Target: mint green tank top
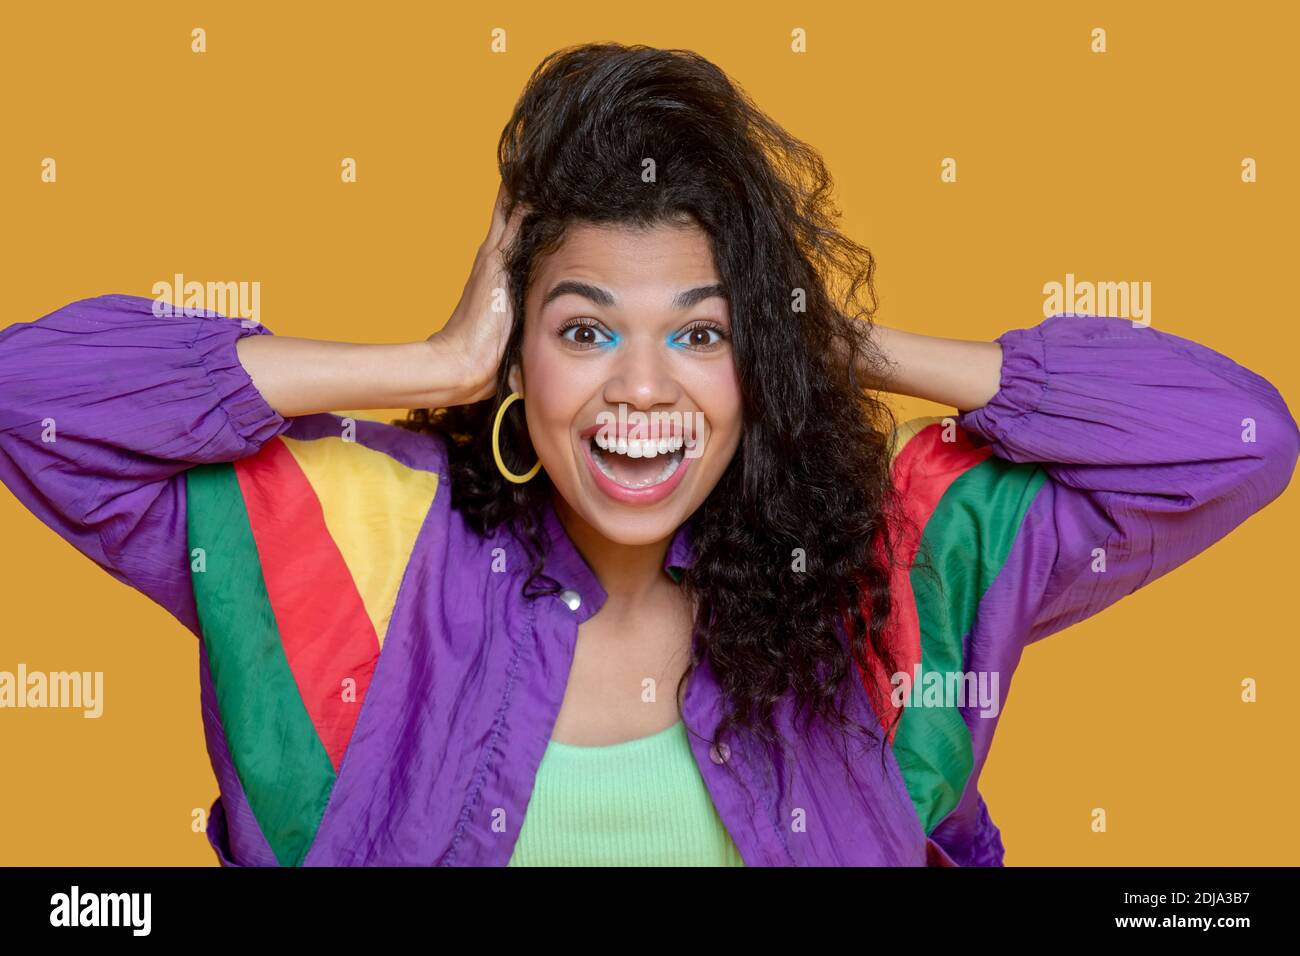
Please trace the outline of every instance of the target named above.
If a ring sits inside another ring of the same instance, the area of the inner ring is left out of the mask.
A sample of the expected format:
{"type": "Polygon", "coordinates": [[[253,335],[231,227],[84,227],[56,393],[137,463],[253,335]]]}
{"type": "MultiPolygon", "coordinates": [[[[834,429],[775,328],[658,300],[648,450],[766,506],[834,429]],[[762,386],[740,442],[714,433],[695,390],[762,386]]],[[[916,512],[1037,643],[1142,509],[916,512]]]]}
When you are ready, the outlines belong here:
{"type": "Polygon", "coordinates": [[[745,865],[713,804],[693,754],[685,725],[680,719],[672,727],[652,735],[606,746],[581,746],[550,741],[540,763],[525,817],[509,866],[741,866],[745,865]]]}

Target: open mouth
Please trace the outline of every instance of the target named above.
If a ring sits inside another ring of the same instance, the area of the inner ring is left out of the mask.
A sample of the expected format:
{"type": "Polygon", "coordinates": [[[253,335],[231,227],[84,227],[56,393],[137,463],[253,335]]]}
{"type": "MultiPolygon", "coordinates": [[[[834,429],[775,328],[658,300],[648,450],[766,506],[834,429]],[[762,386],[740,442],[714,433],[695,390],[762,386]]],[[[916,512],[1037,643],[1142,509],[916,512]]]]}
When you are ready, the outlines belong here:
{"type": "Polygon", "coordinates": [[[658,502],[669,496],[682,481],[690,466],[693,455],[688,456],[683,437],[679,434],[653,438],[620,437],[616,434],[593,428],[580,437],[583,453],[596,486],[607,496],[623,504],[644,506],[658,502]]]}
{"type": "Polygon", "coordinates": [[[656,486],[670,479],[684,462],[683,440],[680,436],[657,439],[625,439],[617,440],[598,434],[590,439],[590,453],[598,469],[610,480],[625,488],[635,490],[656,486]]]}

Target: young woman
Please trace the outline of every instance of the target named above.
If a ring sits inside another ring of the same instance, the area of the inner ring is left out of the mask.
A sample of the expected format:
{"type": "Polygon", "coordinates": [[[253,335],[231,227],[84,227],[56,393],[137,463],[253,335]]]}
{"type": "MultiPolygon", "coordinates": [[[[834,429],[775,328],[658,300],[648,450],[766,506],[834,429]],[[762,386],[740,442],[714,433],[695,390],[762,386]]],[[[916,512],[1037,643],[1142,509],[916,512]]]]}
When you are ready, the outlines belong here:
{"type": "Polygon", "coordinates": [[[200,638],[204,728],[220,789],[207,834],[224,865],[417,864],[1000,865],[1003,847],[976,786],[1021,648],[1101,610],[1205,549],[1283,491],[1297,462],[1298,429],[1279,393],[1261,377],[1193,341],[1113,317],[1062,315],[1012,328],[993,342],[951,340],[872,325],[871,255],[835,230],[826,172],[817,154],[772,123],[710,63],[684,52],[599,44],[558,52],[533,75],[500,140],[501,192],[459,306],[427,342],[375,346],[289,338],[219,315],[158,317],[150,300],[118,294],[83,300],[0,332],[0,476],[27,508],[111,573],[160,602],[200,638]],[[955,415],[893,427],[884,390],[951,405],[955,415]],[[338,417],[334,409],[416,408],[395,425],[338,417]]]}

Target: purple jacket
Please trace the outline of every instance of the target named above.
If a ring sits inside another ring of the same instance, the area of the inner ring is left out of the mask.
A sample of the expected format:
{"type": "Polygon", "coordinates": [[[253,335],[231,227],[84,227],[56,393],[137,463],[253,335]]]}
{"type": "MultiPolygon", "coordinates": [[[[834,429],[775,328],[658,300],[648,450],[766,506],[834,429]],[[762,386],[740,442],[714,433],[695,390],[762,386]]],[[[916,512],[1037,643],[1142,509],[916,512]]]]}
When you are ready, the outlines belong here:
{"type": "MultiPolygon", "coordinates": [[[[236,358],[241,335],[270,333],[220,316],[155,317],[150,299],[109,294],[0,331],[0,478],[35,515],[114,576],[150,596],[199,637],[203,723],[220,794],[212,808],[207,837],[225,865],[504,865],[510,858],[565,687],[579,625],[600,610],[607,595],[551,511],[545,519],[552,542],[545,570],[566,588],[560,596],[522,597],[529,562],[507,534],[475,535],[451,507],[446,453],[438,439],[382,424],[317,414],[287,421],[266,404],[236,358]]],[[[1283,492],[1300,452],[1300,433],[1283,400],[1266,380],[1202,345],[1121,319],[1062,315],[1002,335],[1002,388],[985,407],[944,419],[918,420],[899,431],[894,468],[935,575],[917,568],[899,576],[894,631],[903,656],[926,670],[997,673],[999,714],[1023,647],[1105,608],[1209,546],[1283,492]]],[[[998,718],[976,704],[908,707],[883,761],[873,750],[846,767],[835,741],[793,730],[788,707],[777,712],[787,751],[768,755],[746,734],[710,741],[722,704],[708,660],[689,682],[683,712],[700,772],[746,865],[1001,865],[1002,843],[977,788],[998,718]]],[[[665,563],[670,574],[692,561],[689,524],[678,530],[665,563]]],[[[851,716],[872,721],[870,680],[855,684],[851,716]]]]}

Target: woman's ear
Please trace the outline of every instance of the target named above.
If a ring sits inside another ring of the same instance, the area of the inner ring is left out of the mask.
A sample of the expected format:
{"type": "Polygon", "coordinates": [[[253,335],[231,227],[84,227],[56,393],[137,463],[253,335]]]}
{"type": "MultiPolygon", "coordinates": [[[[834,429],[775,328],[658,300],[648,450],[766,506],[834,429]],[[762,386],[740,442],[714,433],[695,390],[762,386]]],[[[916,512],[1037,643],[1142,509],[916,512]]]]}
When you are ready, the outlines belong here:
{"type": "Polygon", "coordinates": [[[523,393],[523,385],[522,372],[518,364],[513,364],[508,373],[507,380],[512,393],[523,393]]]}

